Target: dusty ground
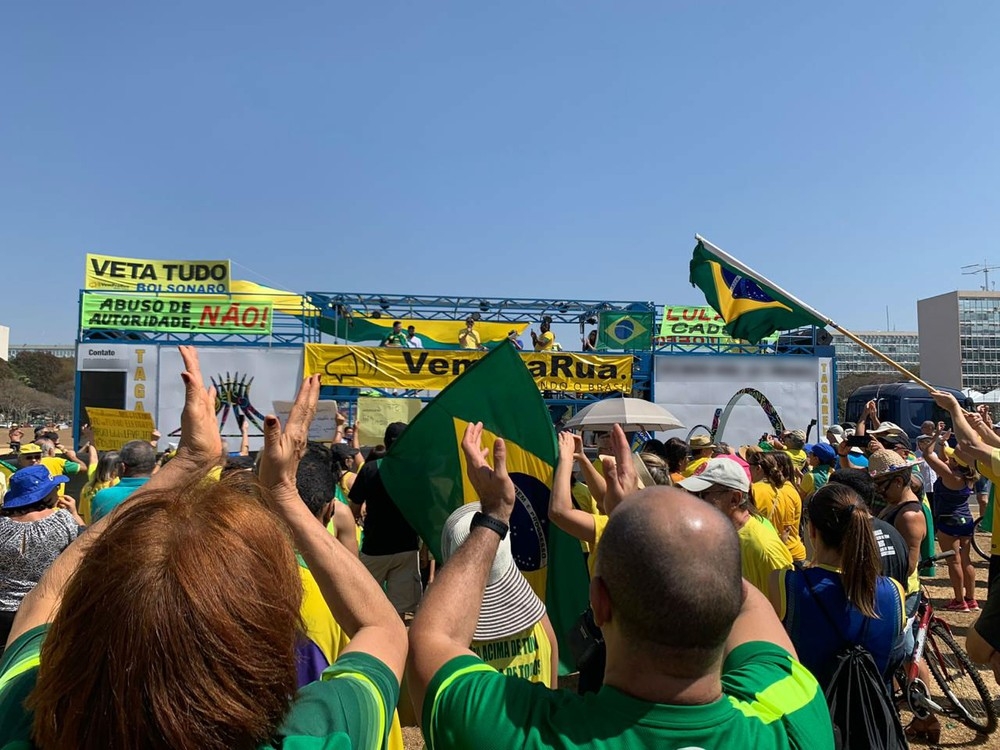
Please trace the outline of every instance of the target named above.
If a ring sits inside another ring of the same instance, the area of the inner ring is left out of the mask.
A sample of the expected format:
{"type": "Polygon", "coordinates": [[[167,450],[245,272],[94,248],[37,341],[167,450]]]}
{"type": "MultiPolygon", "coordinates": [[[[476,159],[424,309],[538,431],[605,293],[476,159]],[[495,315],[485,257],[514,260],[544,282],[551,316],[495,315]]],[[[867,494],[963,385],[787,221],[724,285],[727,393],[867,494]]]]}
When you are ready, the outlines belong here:
{"type": "MultiPolygon", "coordinates": [[[[913,741],[911,747],[958,748],[983,748],[987,750],[1000,750],[1000,729],[989,737],[980,736],[953,720],[944,718],[940,744],[931,746],[926,743],[913,741]]],[[[953,597],[945,565],[937,565],[936,576],[924,580],[934,606],[938,608],[953,597]]],[[[950,626],[959,643],[963,648],[966,631],[979,614],[952,613],[941,610],[935,610],[950,626]]],[[[973,554],[973,558],[976,562],[978,587],[977,594],[981,607],[985,600],[988,563],[973,554]]],[[[403,727],[405,750],[420,750],[424,745],[419,729],[415,727],[403,727]]],[[[989,670],[985,669],[981,671],[999,711],[1000,689],[989,670]]],[[[562,684],[575,688],[575,677],[563,678],[562,684]]],[[[988,550],[989,538],[983,535],[979,545],[988,550]]],[[[910,717],[904,712],[903,716],[904,726],[910,717]]],[[[936,688],[931,694],[940,695],[936,688]]]]}

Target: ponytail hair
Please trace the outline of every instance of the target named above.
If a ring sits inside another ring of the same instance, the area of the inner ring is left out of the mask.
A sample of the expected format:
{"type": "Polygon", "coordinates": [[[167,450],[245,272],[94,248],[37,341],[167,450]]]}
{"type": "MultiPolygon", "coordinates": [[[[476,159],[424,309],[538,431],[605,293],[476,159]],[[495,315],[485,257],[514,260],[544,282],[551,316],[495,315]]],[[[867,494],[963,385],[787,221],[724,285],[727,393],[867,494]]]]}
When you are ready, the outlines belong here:
{"type": "Polygon", "coordinates": [[[828,483],[814,493],[807,510],[808,519],[826,546],[838,551],[841,555],[842,580],[848,601],[867,617],[876,619],[875,605],[876,583],[881,570],[881,560],[871,525],[871,517],[860,496],[851,488],[842,484],[828,483]]]}
{"type": "Polygon", "coordinates": [[[765,480],[776,488],[779,488],[785,484],[786,479],[783,474],[773,453],[762,451],[757,458],[760,467],[764,474],[765,480]]]}

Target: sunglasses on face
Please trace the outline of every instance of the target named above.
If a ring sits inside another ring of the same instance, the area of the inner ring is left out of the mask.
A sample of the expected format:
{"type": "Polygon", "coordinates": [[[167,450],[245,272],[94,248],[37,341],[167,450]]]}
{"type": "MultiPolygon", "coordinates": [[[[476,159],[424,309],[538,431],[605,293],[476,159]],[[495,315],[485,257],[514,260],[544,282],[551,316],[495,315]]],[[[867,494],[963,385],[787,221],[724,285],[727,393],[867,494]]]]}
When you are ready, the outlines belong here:
{"type": "Polygon", "coordinates": [[[711,487],[698,492],[692,493],[693,494],[700,499],[707,500],[709,496],[724,493],[730,491],[726,488],[715,487],[711,487]]]}

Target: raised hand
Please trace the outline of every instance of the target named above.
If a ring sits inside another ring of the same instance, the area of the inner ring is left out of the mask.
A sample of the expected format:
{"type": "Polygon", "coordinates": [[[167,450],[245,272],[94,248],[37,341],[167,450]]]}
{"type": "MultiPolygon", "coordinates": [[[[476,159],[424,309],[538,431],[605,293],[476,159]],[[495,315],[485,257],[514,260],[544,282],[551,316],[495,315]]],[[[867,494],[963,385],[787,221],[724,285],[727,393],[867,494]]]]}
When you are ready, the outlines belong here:
{"type": "MultiPolygon", "coordinates": [[[[932,390],[930,394],[937,405],[953,414],[961,409],[956,398],[950,393],[942,391],[932,390]]],[[[939,429],[943,427],[943,423],[939,423],[939,429]]]]}
{"type": "Polygon", "coordinates": [[[559,457],[560,465],[564,462],[571,464],[575,459],[577,455],[577,436],[570,432],[563,431],[558,434],[559,457]]]}
{"type": "Polygon", "coordinates": [[[466,459],[468,477],[480,500],[483,512],[507,523],[512,512],[516,498],[516,490],[506,468],[506,449],[504,441],[498,437],[493,446],[493,468],[487,461],[488,450],[482,446],[483,423],[475,423],[467,426],[462,442],[462,449],[466,459]]]}
{"type": "Polygon", "coordinates": [[[222,451],[222,443],[215,411],[216,392],[214,387],[205,388],[196,349],[191,346],[178,346],[185,368],[181,375],[185,388],[185,404],[181,417],[181,434],[175,459],[189,460],[201,464],[207,464],[219,461],[222,451]]]}
{"type": "Polygon", "coordinates": [[[296,475],[299,463],[305,452],[309,427],[315,415],[319,398],[320,376],[314,375],[303,380],[290,411],[286,425],[282,428],[279,419],[271,413],[265,417],[263,433],[264,443],[259,470],[260,481],[270,492],[272,500],[278,504],[291,501],[300,502],[296,485],[296,475]]]}
{"type": "Polygon", "coordinates": [[[619,425],[615,425],[611,432],[612,451],[615,461],[603,460],[604,475],[607,485],[605,496],[605,507],[609,515],[619,503],[629,495],[638,490],[638,477],[632,459],[630,446],[623,430],[619,425]]]}

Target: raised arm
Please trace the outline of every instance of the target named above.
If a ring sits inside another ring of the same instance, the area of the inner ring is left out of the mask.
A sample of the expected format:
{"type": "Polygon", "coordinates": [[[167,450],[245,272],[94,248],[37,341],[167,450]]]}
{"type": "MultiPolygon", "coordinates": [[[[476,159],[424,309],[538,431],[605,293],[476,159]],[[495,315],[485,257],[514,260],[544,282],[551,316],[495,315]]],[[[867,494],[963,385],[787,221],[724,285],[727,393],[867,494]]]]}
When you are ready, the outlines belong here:
{"type": "MultiPolygon", "coordinates": [[[[432,678],[445,663],[456,656],[469,654],[489,573],[500,542],[500,535],[489,527],[473,526],[467,539],[441,569],[425,595],[409,633],[411,647],[408,670],[411,695],[418,711],[422,710],[426,690],[432,678]]],[[[492,469],[486,461],[487,451],[482,448],[482,422],[467,427],[462,444],[467,463],[467,473],[482,505],[482,513],[508,525],[515,500],[515,488],[506,470],[506,448],[502,438],[494,441],[492,469]]]]}
{"type": "Polygon", "coordinates": [[[742,607],[734,623],[724,648],[724,655],[728,656],[738,646],[751,641],[766,641],[778,645],[796,657],[796,652],[788,635],[776,614],[775,609],[764,595],[744,579],[743,584],[744,599],[742,607]]]}
{"type": "Polygon", "coordinates": [[[604,509],[604,499],[607,488],[605,479],[595,466],[587,457],[583,449],[582,437],[575,441],[575,458],[586,485],[597,507],[602,510],[604,509]]]}
{"type": "Polygon", "coordinates": [[[549,507],[549,518],[556,526],[577,539],[593,544],[596,539],[596,525],[593,514],[573,507],[571,496],[572,471],[579,437],[569,432],[562,432],[558,435],[559,449],[559,462],[555,471],[549,507]]]}
{"type": "Polygon", "coordinates": [[[300,498],[296,486],[296,470],[306,447],[309,426],[315,414],[320,390],[319,376],[311,376],[303,381],[283,430],[275,415],[267,415],[264,424],[264,446],[260,466],[260,482],[267,488],[271,506],[291,530],[296,549],[302,554],[333,616],[352,640],[342,653],[355,652],[366,653],[380,660],[401,680],[406,657],[406,634],[402,622],[379,585],[359,560],[329,533],[300,498]]]}
{"type": "Polygon", "coordinates": [[[938,391],[930,391],[936,404],[950,413],[953,421],[953,427],[960,447],[965,454],[971,456],[974,460],[989,463],[992,459],[992,448],[983,442],[978,434],[966,418],[963,410],[954,396],[948,392],[938,391]]]}

